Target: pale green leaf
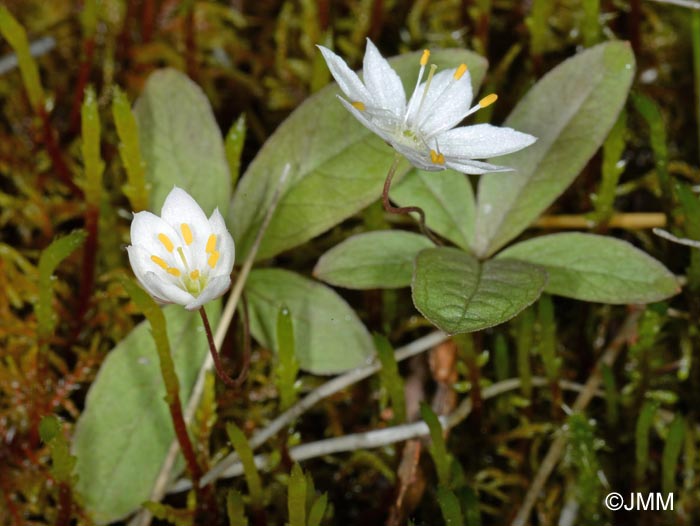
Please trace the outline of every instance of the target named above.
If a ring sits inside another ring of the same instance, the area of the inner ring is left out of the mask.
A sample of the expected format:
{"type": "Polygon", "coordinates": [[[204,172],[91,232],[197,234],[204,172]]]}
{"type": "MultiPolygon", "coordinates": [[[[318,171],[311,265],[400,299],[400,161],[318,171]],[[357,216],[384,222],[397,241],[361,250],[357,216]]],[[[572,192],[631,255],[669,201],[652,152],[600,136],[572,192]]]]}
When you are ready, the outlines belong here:
{"type": "MultiPolygon", "coordinates": [[[[87,395],[86,406],[77,423],[73,439],[72,450],[78,459],[76,467],[78,478],[77,490],[83,498],[85,507],[97,524],[104,524],[118,520],[137,510],[150,496],[153,485],[175,435],[165,398],[165,389],[161,375],[157,353],[147,321],[140,324],[109,353],[87,395]]],[[[171,348],[180,385],[180,399],[186,404],[200,367],[209,348],[198,312],[188,312],[181,306],[173,305],[164,309],[171,348]]],[[[220,301],[209,303],[207,310],[211,323],[216,324],[220,309],[220,301]]]]}
{"type": "Polygon", "coordinates": [[[543,77],[526,95],[506,120],[505,125],[537,137],[536,143],[518,152],[493,159],[496,164],[514,167],[514,172],[486,174],[479,181],[474,251],[482,257],[490,255],[518,235],[567,188],[602,144],[624,104],[634,75],[635,62],[631,47],[625,42],[609,42],[594,47],[567,60],[543,77]]]}
{"type": "Polygon", "coordinates": [[[134,112],[138,124],[141,152],[145,161],[147,182],[152,185],[149,207],[153,211],[159,211],[166,197],[175,185],[187,191],[209,215],[217,206],[222,214],[226,214],[231,194],[231,181],[222,137],[210,104],[201,88],[182,73],[173,69],[164,69],[153,72],[149,77],[144,90],[136,102],[134,112]]]}
{"type": "Polygon", "coordinates": [[[614,304],[645,303],[660,301],[679,292],[678,284],[673,274],[655,259],[626,242],[615,238],[582,233],[562,233],[539,237],[516,244],[499,254],[498,258],[506,258],[529,262],[545,268],[549,276],[545,292],[582,300],[614,304]]]}
{"type": "Polygon", "coordinates": [[[471,332],[500,324],[512,318],[539,297],[546,282],[546,274],[541,268],[527,263],[511,260],[495,260],[482,263],[470,255],[455,248],[442,247],[421,251],[416,260],[412,290],[414,304],[422,314],[439,328],[451,334],[471,332]]]}
{"type": "Polygon", "coordinates": [[[301,369],[317,374],[335,374],[366,364],[373,354],[372,338],[355,313],[336,292],[322,284],[288,271],[279,269],[262,269],[252,271],[245,286],[250,310],[251,333],[261,344],[277,350],[276,333],[277,314],[282,305],[287,305],[293,322],[296,354],[301,369]]]}
{"type": "Polygon", "coordinates": [[[470,181],[466,175],[450,170],[438,172],[430,172],[414,169],[407,174],[402,181],[393,187],[391,191],[391,198],[401,206],[420,206],[426,214],[426,223],[429,228],[441,236],[451,241],[463,249],[468,250],[473,240],[475,216],[475,204],[473,192],[470,181]]]}
{"type": "Polygon", "coordinates": [[[319,260],[314,270],[314,277],[333,285],[353,289],[397,288],[409,286],[412,278],[414,260],[419,251],[434,245],[425,236],[403,231],[374,231],[353,236],[340,243],[324,254],[319,260]]]}
{"type": "MultiPolygon", "coordinates": [[[[289,117],[266,142],[241,179],[233,200],[229,223],[242,258],[247,254],[258,231],[285,164],[291,162],[292,170],[279,205],[261,244],[257,259],[265,259],[303,243],[364,208],[380,196],[383,182],[392,163],[393,150],[356,120],[337,100],[338,88],[333,84],[312,96],[289,117]]],[[[437,51],[431,55],[431,62],[444,69],[465,63],[469,66],[475,91],[486,69],[485,59],[465,50],[448,49],[437,51]]],[[[412,53],[394,58],[390,62],[402,79],[407,92],[413,91],[418,72],[420,53],[412,53]]],[[[399,170],[399,176],[407,170],[408,162],[403,162],[399,170]]]]}

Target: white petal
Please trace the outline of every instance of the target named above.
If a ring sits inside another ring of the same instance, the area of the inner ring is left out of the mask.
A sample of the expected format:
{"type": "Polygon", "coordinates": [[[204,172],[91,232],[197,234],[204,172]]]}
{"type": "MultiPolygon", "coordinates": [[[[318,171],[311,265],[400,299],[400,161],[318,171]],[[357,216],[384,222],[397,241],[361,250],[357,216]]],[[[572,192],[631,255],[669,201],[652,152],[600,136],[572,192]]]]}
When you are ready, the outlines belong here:
{"type": "Polygon", "coordinates": [[[193,268],[202,268],[206,261],[206,254],[204,250],[208,238],[211,233],[209,222],[204,212],[196,201],[185,191],[175,186],[167,196],[162,208],[161,216],[164,221],[170,224],[177,233],[180,240],[176,245],[181,245],[185,248],[184,252],[189,266],[193,268]],[[186,245],[182,230],[182,224],[187,224],[192,232],[194,242],[191,246],[186,245]]]}
{"type": "Polygon", "coordinates": [[[384,140],[391,143],[394,137],[386,130],[376,125],[374,120],[366,117],[365,112],[360,111],[353,106],[346,100],[341,97],[338,97],[348,111],[362,124],[374,133],[378,135],[384,140]]]}
{"type": "Polygon", "coordinates": [[[510,128],[498,127],[487,124],[462,127],[446,131],[436,137],[437,144],[446,157],[461,159],[486,158],[494,157],[514,152],[526,147],[535,142],[536,138],[530,135],[516,131],[510,128]]]}
{"type": "Polygon", "coordinates": [[[446,166],[454,170],[462,173],[479,175],[487,173],[504,172],[513,171],[513,168],[491,164],[483,162],[463,159],[455,159],[446,157],[446,166]]]}
{"type": "Polygon", "coordinates": [[[195,299],[193,296],[178,286],[166,281],[153,272],[147,272],[140,281],[148,291],[157,299],[165,303],[174,303],[182,305],[186,305],[195,299]]]}
{"type": "Polygon", "coordinates": [[[148,257],[155,255],[161,258],[171,266],[175,266],[179,268],[179,261],[174,253],[167,252],[165,245],[159,240],[158,235],[163,234],[169,238],[176,247],[179,243],[179,236],[171,226],[159,217],[147,211],[143,211],[134,214],[130,230],[131,244],[140,247],[148,253],[148,257]]]}
{"type": "Polygon", "coordinates": [[[226,275],[227,276],[218,276],[210,279],[207,285],[197,298],[194,298],[189,302],[184,305],[187,310],[197,310],[205,304],[214,299],[219,297],[225,293],[231,285],[230,276],[226,275]]]}
{"type": "Polygon", "coordinates": [[[320,50],[326,62],[333,77],[345,95],[354,102],[359,101],[365,104],[369,104],[373,102],[372,97],[359,78],[338,55],[323,46],[317,46],[320,50]]]}
{"type": "Polygon", "coordinates": [[[414,95],[417,99],[412,106],[412,115],[409,115],[409,123],[420,129],[421,133],[427,136],[442,130],[449,129],[460,123],[470,108],[472,97],[471,79],[468,71],[458,80],[453,79],[456,68],[439,72],[433,77],[425,99],[421,102],[426,83],[422,84],[414,95]]]}
{"type": "Polygon", "coordinates": [[[398,118],[404,115],[406,104],[405,91],[402,83],[399,77],[389,64],[381,55],[375,45],[368,38],[363,64],[363,78],[367,89],[373,97],[375,105],[389,110],[398,118]]]}
{"type": "Polygon", "coordinates": [[[217,235],[217,248],[221,256],[217,262],[215,275],[230,275],[233,268],[235,257],[235,247],[233,238],[226,227],[224,220],[217,207],[209,219],[210,226],[213,234],[217,235]]]}

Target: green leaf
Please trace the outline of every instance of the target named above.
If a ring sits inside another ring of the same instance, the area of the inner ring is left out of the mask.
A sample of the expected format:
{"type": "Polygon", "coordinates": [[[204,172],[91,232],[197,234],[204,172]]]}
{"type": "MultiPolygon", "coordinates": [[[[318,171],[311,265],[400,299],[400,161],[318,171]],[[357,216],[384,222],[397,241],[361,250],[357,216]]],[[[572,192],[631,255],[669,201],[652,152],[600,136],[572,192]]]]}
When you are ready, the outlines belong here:
{"type": "Polygon", "coordinates": [[[246,289],[250,310],[251,334],[263,345],[278,350],[275,333],[277,314],[282,304],[288,306],[293,320],[296,355],[301,369],[316,374],[337,374],[365,364],[372,358],[373,347],[370,335],[353,310],[336,292],[322,284],[285,270],[277,269],[252,270],[246,285],[246,289]]]}
{"type": "Polygon", "coordinates": [[[247,129],[246,125],[245,114],[241,114],[229,130],[226,136],[225,143],[225,150],[228,166],[232,181],[232,187],[235,187],[240,175],[240,169],[241,157],[245,141],[247,129]]]}
{"type": "Polygon", "coordinates": [[[626,242],[615,238],[582,233],[561,233],[538,237],[512,246],[498,255],[498,259],[507,258],[539,265],[546,269],[549,276],[545,292],[582,300],[615,304],[648,303],[662,300],[680,292],[674,275],[658,261],[626,242]]]}
{"type": "Polygon", "coordinates": [[[229,523],[229,526],[248,526],[248,521],[245,515],[245,508],[242,495],[239,491],[231,489],[227,494],[226,504],[229,523]]]}
{"type": "MultiPolygon", "coordinates": [[[[278,208],[264,237],[257,256],[258,260],[268,258],[307,241],[364,208],[380,196],[383,182],[392,163],[393,150],[356,120],[337,100],[338,88],[334,85],[323,89],[303,103],[277,130],[266,142],[241,179],[234,196],[229,223],[240,255],[243,259],[252,245],[285,164],[291,163],[292,171],[278,208]]],[[[465,63],[469,66],[475,88],[479,85],[486,68],[486,60],[473,53],[463,50],[450,49],[437,51],[431,55],[431,62],[444,69],[465,63]]],[[[420,52],[395,57],[390,62],[402,79],[407,92],[413,91],[418,71],[420,52]]],[[[409,163],[403,162],[398,175],[405,171],[409,163]]]]}
{"type": "Polygon", "coordinates": [[[374,334],[374,342],[378,357],[382,367],[379,372],[379,375],[382,387],[387,391],[391,400],[391,405],[394,415],[392,420],[392,424],[400,424],[406,422],[406,405],[404,384],[403,379],[399,372],[393,349],[387,338],[382,335],[374,334]]]}
{"type": "Polygon", "coordinates": [[[251,505],[258,510],[264,508],[264,502],[261,478],[257,470],[252,449],[242,430],[232,422],[226,423],[226,431],[230,441],[239,457],[242,464],[247,485],[251,500],[251,505]]]}
{"type": "Polygon", "coordinates": [[[151,74],[141,95],[136,102],[134,112],[138,125],[141,151],[146,164],[147,182],[152,184],[149,206],[150,210],[160,210],[166,197],[175,185],[184,189],[193,197],[207,214],[217,207],[225,217],[231,194],[231,181],[222,137],[209,102],[200,87],[179,71],[172,69],[161,69],[151,74]]]}
{"type": "Polygon", "coordinates": [[[53,310],[53,273],[61,262],[82,245],[86,237],[85,231],[77,230],[63,237],[54,240],[41,254],[39,260],[39,298],[35,307],[38,326],[38,333],[41,338],[45,338],[51,335],[57,323],[57,317],[53,310]]]}
{"type": "Polygon", "coordinates": [[[288,508],[289,526],[306,526],[306,497],[307,485],[305,476],[299,464],[295,463],[292,469],[288,484],[288,508]]]}
{"type": "Polygon", "coordinates": [[[309,526],[320,526],[327,507],[328,501],[327,494],[324,494],[317,498],[314,502],[309,512],[307,524],[309,526]]]}
{"type": "Polygon", "coordinates": [[[421,251],[416,260],[412,290],[414,304],[421,313],[439,328],[451,334],[476,331],[502,323],[512,318],[539,297],[546,282],[546,274],[541,268],[527,263],[510,260],[498,260],[481,263],[470,255],[457,249],[442,247],[421,251]]]}
{"type": "Polygon", "coordinates": [[[292,406],[297,400],[297,394],[295,385],[299,368],[295,353],[294,327],[291,314],[288,308],[283,304],[277,313],[276,340],[278,344],[278,360],[275,372],[275,379],[280,399],[280,409],[283,411],[292,406]]]}
{"type": "Polygon", "coordinates": [[[468,250],[473,241],[475,217],[475,202],[472,187],[468,178],[463,174],[450,170],[438,172],[429,172],[413,169],[396,185],[391,189],[391,197],[401,206],[420,206],[426,214],[426,223],[429,228],[441,236],[451,241],[463,249],[468,250]]]}
{"type": "MultiPolygon", "coordinates": [[[[75,469],[79,477],[77,489],[84,499],[86,508],[98,525],[118,520],[137,510],[150,496],[153,485],[175,435],[167,405],[164,400],[165,392],[155,345],[150,332],[150,325],[147,321],[140,324],[109,353],[88,393],[85,409],[78,420],[73,438],[72,451],[79,458],[75,469]]],[[[186,404],[200,367],[209,349],[198,313],[187,311],[179,305],[164,308],[168,335],[180,385],[180,399],[186,404]]],[[[220,301],[209,303],[207,311],[213,325],[218,321],[220,301]]]]}
{"type": "Polygon", "coordinates": [[[449,452],[446,445],[443,428],[437,416],[427,404],[421,403],[420,410],[422,418],[428,426],[431,439],[431,442],[428,449],[434,462],[439,481],[439,486],[448,490],[450,482],[450,466],[453,460],[452,456],[449,452]]]}
{"type": "Polygon", "coordinates": [[[662,492],[667,495],[676,492],[676,476],[678,464],[682,448],[685,432],[685,422],[683,416],[677,415],[674,419],[669,427],[662,455],[662,492]]]}
{"type": "Polygon", "coordinates": [[[445,526],[463,526],[464,524],[461,507],[459,501],[454,493],[445,487],[439,487],[437,491],[437,499],[445,522],[445,526]]]}
{"type": "Polygon", "coordinates": [[[324,254],[319,260],[313,272],[314,276],[332,285],[355,289],[396,288],[410,286],[415,257],[421,250],[432,247],[433,243],[426,236],[404,231],[374,231],[353,236],[340,243],[324,254]]]}
{"type": "Polygon", "coordinates": [[[604,141],[625,102],[635,69],[634,56],[628,44],[623,42],[610,42],[593,47],[565,61],[540,80],[519,103],[504,125],[539,138],[535,144],[518,152],[493,159],[496,164],[514,167],[513,172],[482,175],[479,182],[474,250],[480,256],[489,256],[517,236],[568,187],[604,141]]]}

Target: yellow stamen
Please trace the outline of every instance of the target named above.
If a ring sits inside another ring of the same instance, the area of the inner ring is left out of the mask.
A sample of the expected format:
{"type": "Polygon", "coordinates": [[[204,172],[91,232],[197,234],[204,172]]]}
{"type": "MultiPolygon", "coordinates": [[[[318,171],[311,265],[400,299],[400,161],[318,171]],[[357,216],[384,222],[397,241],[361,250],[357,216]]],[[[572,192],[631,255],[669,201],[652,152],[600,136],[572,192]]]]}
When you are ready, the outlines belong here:
{"type": "Polygon", "coordinates": [[[211,254],[216,248],[216,240],[217,238],[215,234],[211,234],[208,239],[207,241],[206,248],[206,253],[211,254]]]}
{"type": "Polygon", "coordinates": [[[445,159],[443,154],[431,149],[430,151],[431,161],[436,164],[443,165],[445,164],[445,159]]]}
{"type": "Polygon", "coordinates": [[[198,269],[196,269],[191,272],[190,273],[190,278],[193,280],[195,280],[199,279],[200,273],[198,269]]]}
{"type": "Polygon", "coordinates": [[[481,108],[484,108],[494,103],[498,98],[499,97],[495,94],[490,94],[480,100],[478,104],[481,108]]]}
{"type": "Polygon", "coordinates": [[[185,257],[184,252],[182,247],[178,247],[177,250],[183,264],[186,269],[189,269],[186,258],[185,257]]]}
{"type": "Polygon", "coordinates": [[[422,66],[426,66],[428,62],[430,55],[430,50],[426,49],[425,49],[422,54],[420,61],[420,65],[422,66]]]}
{"type": "Polygon", "coordinates": [[[465,64],[461,64],[457,69],[454,74],[454,79],[457,80],[461,79],[467,70],[467,65],[465,64]]]}
{"type": "Polygon", "coordinates": [[[174,248],[174,246],[172,242],[167,235],[163,234],[164,233],[159,233],[158,236],[159,241],[162,243],[168,252],[173,252],[174,248]]]}
{"type": "Polygon", "coordinates": [[[180,270],[176,268],[172,267],[168,267],[166,271],[170,274],[176,277],[179,277],[181,274],[180,270]]]}
{"type": "Polygon", "coordinates": [[[366,110],[366,106],[362,102],[358,101],[356,101],[351,104],[351,105],[360,111],[364,111],[366,110]]]}
{"type": "Polygon", "coordinates": [[[192,243],[193,239],[193,235],[190,228],[188,224],[182,222],[181,227],[181,231],[185,242],[188,246],[192,243]]]}
{"type": "Polygon", "coordinates": [[[220,254],[218,251],[214,251],[210,256],[208,260],[208,265],[213,269],[216,265],[220,256],[220,254]]]}
{"type": "Polygon", "coordinates": [[[167,263],[161,258],[155,255],[151,255],[151,260],[163,269],[166,270],[168,267],[167,263]]]}

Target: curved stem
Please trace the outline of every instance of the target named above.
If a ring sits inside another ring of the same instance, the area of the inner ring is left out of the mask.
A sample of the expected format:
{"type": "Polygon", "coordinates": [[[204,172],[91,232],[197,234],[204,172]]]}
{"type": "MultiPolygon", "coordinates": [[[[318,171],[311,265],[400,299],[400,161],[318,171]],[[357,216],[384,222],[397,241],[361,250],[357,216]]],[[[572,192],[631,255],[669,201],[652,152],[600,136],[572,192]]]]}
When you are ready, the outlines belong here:
{"type": "Polygon", "coordinates": [[[417,206],[397,207],[393,206],[390,202],[389,193],[392,181],[398,167],[401,157],[397,154],[395,156],[384,183],[382,195],[382,201],[384,209],[388,212],[394,214],[409,214],[415,211],[419,216],[419,225],[422,233],[437,245],[442,245],[442,243],[427,227],[425,221],[425,214],[422,208],[417,206]]]}
{"type": "Polygon", "coordinates": [[[217,350],[210,324],[204,306],[199,309],[205,330],[212,358],[217,375],[226,385],[233,388],[237,388],[239,385],[235,380],[228,376],[225,372],[217,350]]]}

